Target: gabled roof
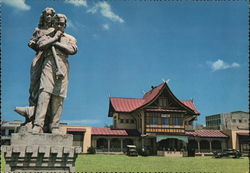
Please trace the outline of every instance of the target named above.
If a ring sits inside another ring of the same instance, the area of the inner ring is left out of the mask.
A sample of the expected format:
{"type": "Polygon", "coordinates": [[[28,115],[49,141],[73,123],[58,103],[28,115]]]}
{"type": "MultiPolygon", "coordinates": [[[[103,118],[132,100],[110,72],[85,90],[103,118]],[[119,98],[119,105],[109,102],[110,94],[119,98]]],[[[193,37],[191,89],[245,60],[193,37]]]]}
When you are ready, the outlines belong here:
{"type": "Polygon", "coordinates": [[[135,129],[122,129],[116,130],[118,129],[104,128],[92,128],[91,135],[102,136],[138,136],[141,134],[135,129]]]}
{"type": "Polygon", "coordinates": [[[110,109],[111,107],[117,112],[132,112],[149,104],[153,102],[160,94],[165,88],[172,97],[179,105],[185,109],[186,109],[194,114],[199,115],[199,113],[197,109],[195,107],[192,101],[189,100],[183,101],[178,100],[173,94],[170,90],[166,83],[165,82],[160,85],[155,87],[152,87],[152,90],[151,90],[144,95],[143,98],[121,98],[111,97],[110,100],[110,109]]]}

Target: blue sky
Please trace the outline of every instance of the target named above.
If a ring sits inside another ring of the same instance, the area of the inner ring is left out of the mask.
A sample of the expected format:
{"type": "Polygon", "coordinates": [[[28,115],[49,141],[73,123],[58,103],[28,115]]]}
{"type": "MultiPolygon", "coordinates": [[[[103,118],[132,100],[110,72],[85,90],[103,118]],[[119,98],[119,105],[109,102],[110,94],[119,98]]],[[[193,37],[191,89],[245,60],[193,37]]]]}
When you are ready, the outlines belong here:
{"type": "Polygon", "coordinates": [[[67,98],[65,99],[62,117],[62,121],[75,125],[86,125],[96,127],[102,127],[113,122],[108,117],[109,96],[120,97],[141,98],[144,91],[149,91],[152,85],[159,85],[164,80],[170,79],[168,84],[173,93],[181,100],[193,99],[197,108],[201,113],[197,122],[204,124],[206,115],[229,112],[237,110],[247,111],[248,99],[248,8],[247,1],[187,1],[183,2],[177,1],[95,1],[75,1],[71,0],[65,1],[61,0],[53,1],[43,0],[39,1],[23,0],[8,1],[2,0],[2,119],[7,121],[24,119],[12,110],[16,106],[28,106],[29,71],[35,52],[26,45],[39,21],[39,16],[44,8],[51,7],[55,9],[57,13],[64,13],[69,20],[66,32],[74,36],[78,42],[78,54],[69,57],[70,67],[70,78],[67,98]]]}

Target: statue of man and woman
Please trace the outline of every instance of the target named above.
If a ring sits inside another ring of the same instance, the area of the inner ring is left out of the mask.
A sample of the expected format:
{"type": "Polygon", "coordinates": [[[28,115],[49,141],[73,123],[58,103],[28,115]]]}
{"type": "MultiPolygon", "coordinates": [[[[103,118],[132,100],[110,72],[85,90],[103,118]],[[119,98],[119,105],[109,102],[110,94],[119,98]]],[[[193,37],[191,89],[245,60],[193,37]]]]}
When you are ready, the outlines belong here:
{"type": "Polygon", "coordinates": [[[77,51],[76,39],[72,36],[64,32],[67,22],[66,16],[62,14],[56,14],[54,8],[47,8],[42,12],[38,26],[35,30],[31,39],[27,45],[35,51],[36,51],[36,55],[32,62],[30,73],[31,79],[30,78],[29,99],[29,106],[25,107],[15,107],[16,112],[24,116],[26,120],[23,126],[34,133],[52,133],[56,134],[60,133],[59,126],[60,118],[61,116],[64,98],[66,97],[68,84],[69,70],[68,55],[74,55],[77,51]]]}

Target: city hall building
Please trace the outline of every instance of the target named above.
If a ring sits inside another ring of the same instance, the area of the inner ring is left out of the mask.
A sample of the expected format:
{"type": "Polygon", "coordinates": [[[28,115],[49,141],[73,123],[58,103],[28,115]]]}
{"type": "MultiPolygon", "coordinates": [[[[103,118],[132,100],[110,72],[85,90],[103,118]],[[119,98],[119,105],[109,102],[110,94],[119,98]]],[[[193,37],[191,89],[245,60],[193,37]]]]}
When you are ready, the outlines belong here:
{"type": "Polygon", "coordinates": [[[79,136],[73,139],[87,140],[89,142],[85,142],[88,146],[82,144],[84,143],[75,141],[75,144],[83,145],[83,152],[87,152],[87,148],[91,146],[95,147],[98,153],[110,152],[115,153],[121,153],[125,151],[127,145],[131,144],[136,145],[138,149],[144,147],[149,151],[151,155],[176,156],[184,156],[188,154],[188,151],[196,152],[196,155],[210,153],[215,150],[220,150],[227,148],[228,136],[217,130],[193,130],[193,122],[196,120],[200,113],[196,108],[192,100],[179,100],[171,91],[167,84],[165,82],[157,86],[152,86],[150,90],[144,94],[143,98],[128,98],[110,97],[108,116],[113,119],[113,128],[108,128],[74,127],[64,126],[65,132],[77,135],[79,136]]]}

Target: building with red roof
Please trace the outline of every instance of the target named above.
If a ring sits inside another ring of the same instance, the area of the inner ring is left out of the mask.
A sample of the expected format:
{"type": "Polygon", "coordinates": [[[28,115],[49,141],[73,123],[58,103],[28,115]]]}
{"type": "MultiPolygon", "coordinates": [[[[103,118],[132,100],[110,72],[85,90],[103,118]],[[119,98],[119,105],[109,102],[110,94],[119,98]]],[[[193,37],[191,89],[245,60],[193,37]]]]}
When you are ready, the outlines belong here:
{"type": "Polygon", "coordinates": [[[166,82],[165,82],[157,86],[152,86],[150,90],[144,94],[143,98],[132,98],[110,97],[108,116],[113,119],[113,128],[92,128],[92,145],[97,148],[97,152],[110,152],[125,151],[126,145],[135,144],[139,150],[144,147],[148,149],[152,155],[165,155],[167,151],[177,151],[183,155],[185,149],[187,155],[187,150],[196,150],[196,152],[210,152],[215,149],[220,150],[226,147],[226,142],[229,137],[218,130],[192,130],[193,123],[200,114],[194,104],[193,100],[179,100],[172,92],[166,82]]]}

